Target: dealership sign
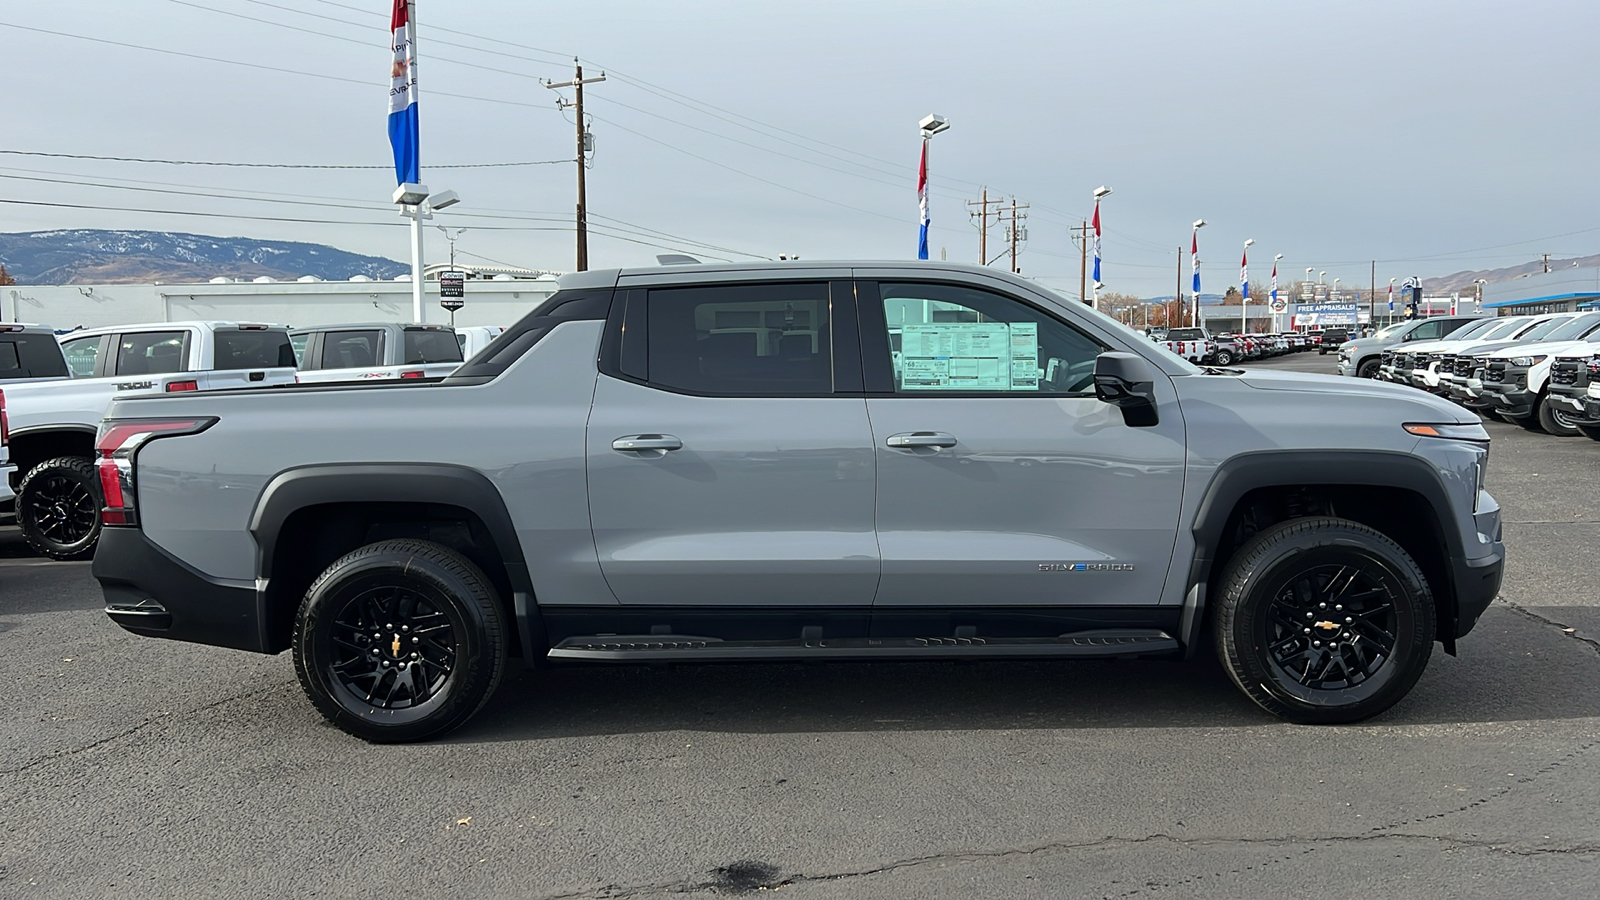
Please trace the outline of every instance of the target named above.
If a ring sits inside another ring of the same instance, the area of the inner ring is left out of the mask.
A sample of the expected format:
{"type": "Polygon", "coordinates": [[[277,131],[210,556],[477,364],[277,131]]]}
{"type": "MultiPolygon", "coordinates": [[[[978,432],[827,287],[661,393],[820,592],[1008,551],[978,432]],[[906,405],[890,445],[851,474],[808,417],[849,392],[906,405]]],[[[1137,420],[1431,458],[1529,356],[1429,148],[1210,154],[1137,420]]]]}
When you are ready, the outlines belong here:
{"type": "Polygon", "coordinates": [[[1358,303],[1326,302],[1322,303],[1300,303],[1294,314],[1294,327],[1337,325],[1354,325],[1358,323],[1358,303]]]}

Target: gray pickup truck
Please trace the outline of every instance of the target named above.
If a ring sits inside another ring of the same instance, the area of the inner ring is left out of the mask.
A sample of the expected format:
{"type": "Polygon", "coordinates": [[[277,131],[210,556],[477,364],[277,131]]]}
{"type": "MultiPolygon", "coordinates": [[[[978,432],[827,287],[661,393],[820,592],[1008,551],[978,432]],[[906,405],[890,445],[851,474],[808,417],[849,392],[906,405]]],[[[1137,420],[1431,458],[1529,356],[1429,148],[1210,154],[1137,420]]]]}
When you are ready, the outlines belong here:
{"type": "Polygon", "coordinates": [[[94,564],[111,619],[134,633],[272,654],[291,649],[299,680],[317,710],[347,732],[379,743],[429,738],[461,724],[485,703],[509,665],[825,660],[1061,659],[1188,656],[1210,640],[1235,683],[1265,710],[1299,722],[1352,722],[1385,710],[1413,687],[1437,642],[1451,653],[1498,592],[1503,562],[1498,504],[1483,488],[1489,438],[1476,416],[1411,388],[1325,376],[1196,368],[1111,319],[1029,281],[987,269],[940,263],[788,263],[595,271],[564,277],[557,293],[444,381],[302,386],[117,401],[96,440],[106,526],[94,564]]]}

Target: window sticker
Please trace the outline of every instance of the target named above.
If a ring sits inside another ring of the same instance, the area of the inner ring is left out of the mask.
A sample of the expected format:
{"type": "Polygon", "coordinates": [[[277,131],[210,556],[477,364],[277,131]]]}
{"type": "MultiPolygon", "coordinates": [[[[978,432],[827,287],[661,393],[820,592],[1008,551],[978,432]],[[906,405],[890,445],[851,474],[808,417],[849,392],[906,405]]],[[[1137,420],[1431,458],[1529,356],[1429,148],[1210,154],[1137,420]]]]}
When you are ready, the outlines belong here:
{"type": "Polygon", "coordinates": [[[955,390],[990,391],[1039,390],[1037,323],[936,323],[903,326],[901,333],[901,389],[906,390],[955,390]]]}

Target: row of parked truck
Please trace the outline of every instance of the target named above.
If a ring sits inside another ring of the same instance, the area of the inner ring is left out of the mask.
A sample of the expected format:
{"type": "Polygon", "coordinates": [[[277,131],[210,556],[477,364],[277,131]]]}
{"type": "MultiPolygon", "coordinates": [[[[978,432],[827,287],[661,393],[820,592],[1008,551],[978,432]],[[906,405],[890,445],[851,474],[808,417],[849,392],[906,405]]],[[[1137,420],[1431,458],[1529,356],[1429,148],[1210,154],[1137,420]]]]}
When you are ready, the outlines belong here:
{"type": "Polygon", "coordinates": [[[0,510],[11,505],[25,540],[37,552],[59,560],[91,556],[101,528],[93,449],[94,437],[109,404],[121,398],[277,384],[430,379],[447,376],[504,330],[498,327],[447,328],[441,325],[378,323],[295,328],[280,325],[225,322],[172,322],[78,330],[59,335],[47,326],[0,322],[0,510]]]}
{"type": "Polygon", "coordinates": [[[1283,333],[1210,334],[1203,328],[1173,328],[1161,333],[1152,332],[1151,337],[1176,355],[1197,364],[1205,365],[1228,366],[1237,362],[1274,357],[1286,354],[1322,348],[1322,333],[1287,332],[1283,333]]]}
{"type": "Polygon", "coordinates": [[[1600,441],[1600,311],[1497,317],[1443,317],[1400,323],[1370,338],[1354,341],[1340,349],[1340,374],[1405,384],[1442,396],[1479,413],[1558,436],[1586,436],[1600,441]]]}

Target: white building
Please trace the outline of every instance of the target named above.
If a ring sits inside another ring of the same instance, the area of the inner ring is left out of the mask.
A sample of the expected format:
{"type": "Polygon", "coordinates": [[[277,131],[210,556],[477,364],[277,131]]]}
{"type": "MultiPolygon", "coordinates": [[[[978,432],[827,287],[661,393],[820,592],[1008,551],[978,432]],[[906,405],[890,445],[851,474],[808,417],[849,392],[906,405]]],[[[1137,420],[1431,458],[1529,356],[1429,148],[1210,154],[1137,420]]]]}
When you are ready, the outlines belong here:
{"type": "MultiPolygon", "coordinates": [[[[383,321],[412,322],[412,301],[410,281],[375,281],[359,276],[349,281],[323,281],[309,277],[294,281],[212,279],[210,283],[0,286],[0,320],[48,325],[58,330],[169,321],[198,320],[261,322],[301,326],[383,321]]],[[[555,291],[555,276],[529,272],[530,278],[479,270],[465,283],[465,306],[454,314],[457,326],[497,325],[510,326],[555,291]]],[[[426,281],[425,319],[432,323],[450,323],[450,314],[439,306],[438,281],[426,281]]]]}

